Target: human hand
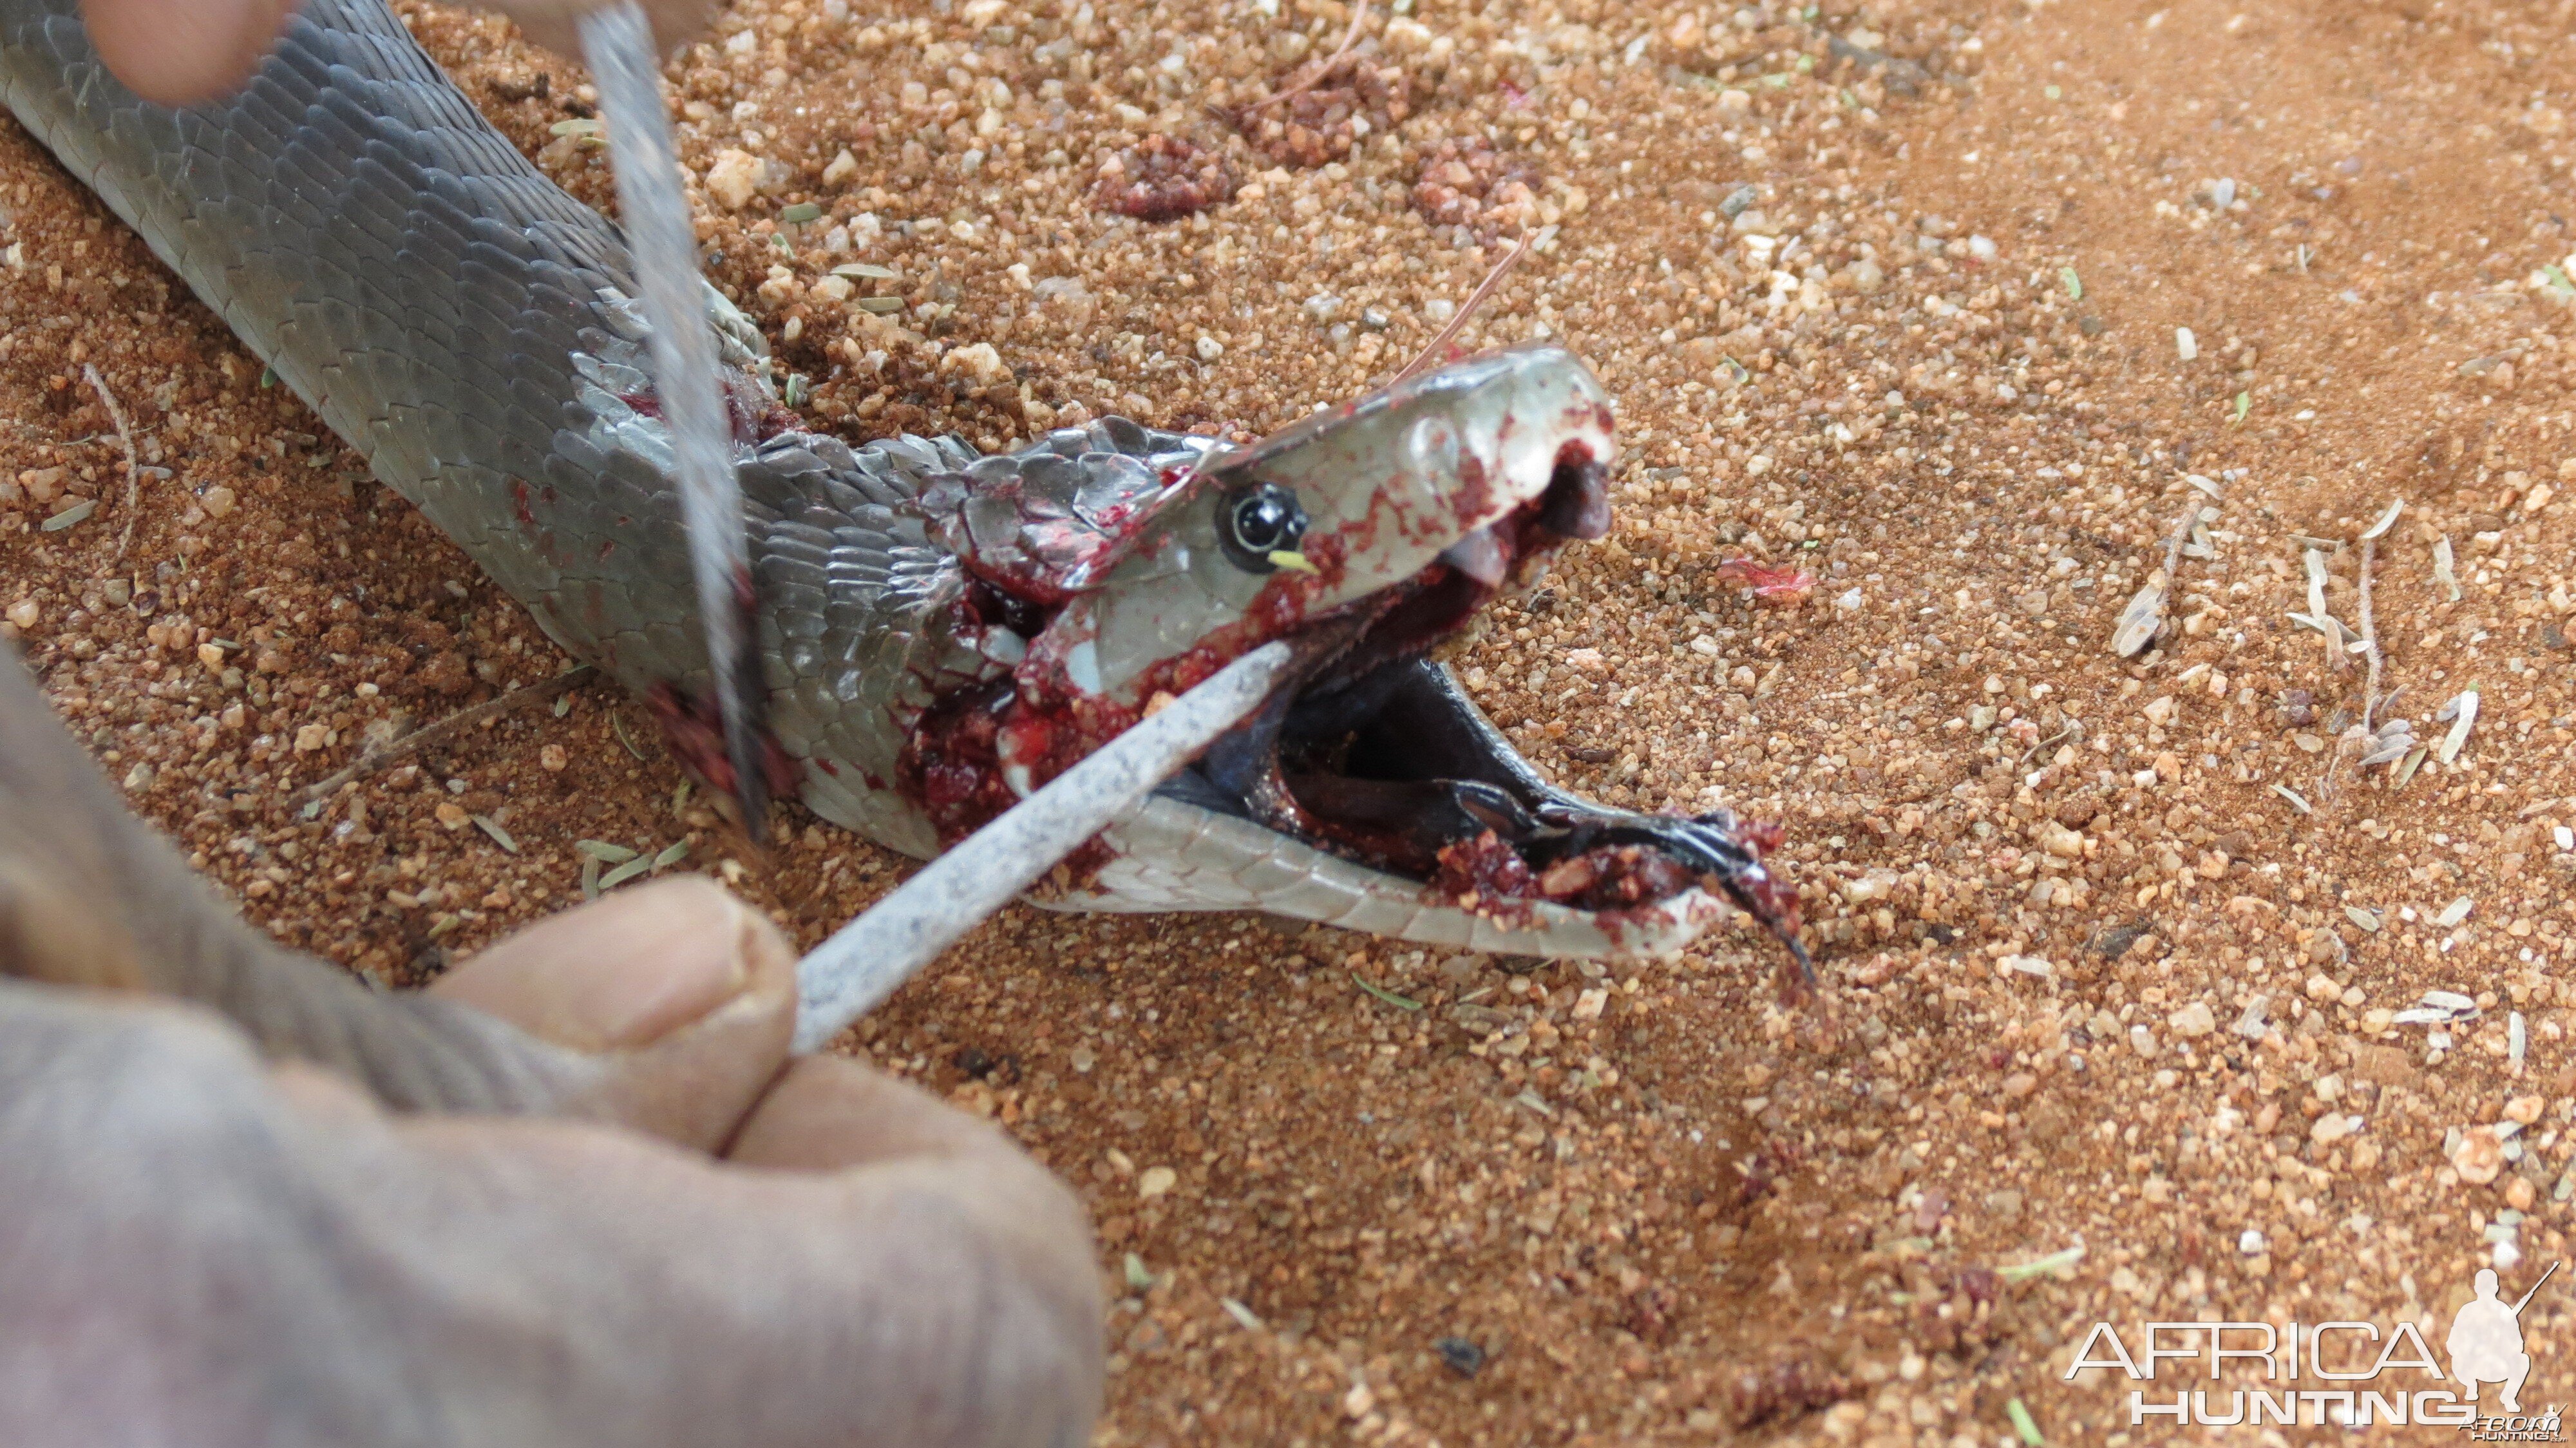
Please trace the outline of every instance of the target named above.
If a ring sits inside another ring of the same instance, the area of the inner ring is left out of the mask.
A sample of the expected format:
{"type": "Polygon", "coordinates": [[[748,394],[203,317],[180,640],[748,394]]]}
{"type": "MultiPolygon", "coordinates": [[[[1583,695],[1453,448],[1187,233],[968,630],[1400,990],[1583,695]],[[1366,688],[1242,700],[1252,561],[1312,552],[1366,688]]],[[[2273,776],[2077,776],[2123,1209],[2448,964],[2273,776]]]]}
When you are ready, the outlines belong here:
{"type": "MultiPolygon", "coordinates": [[[[218,99],[247,81],[297,9],[299,0],[82,0],[83,17],[102,60],[118,79],[145,99],[174,107],[218,99]]],[[[516,21],[533,41],[569,58],[581,56],[576,27],[580,17],[607,0],[489,0],[488,6],[516,21]]],[[[711,21],[722,0],[645,0],[645,8],[666,53],[695,38],[711,21]]]]}
{"type": "Polygon", "coordinates": [[[417,993],[374,994],[331,966],[285,952],[212,901],[169,848],[130,817],[15,664],[0,666],[0,1162],[0,1443],[455,1444],[1071,1445],[1086,1438],[1101,1392],[1100,1304],[1087,1223],[1071,1195],[993,1129],[847,1059],[786,1057],[796,997],[793,953],[770,923],[700,876],[629,890],[522,930],[417,993]]]}
{"type": "Polygon", "coordinates": [[[0,1323],[0,1440],[29,1444],[147,1441],[277,1445],[363,1443],[1070,1445],[1086,1438],[1100,1393],[1099,1305],[1087,1229],[1070,1194],[984,1124],[845,1059],[783,1057],[795,997],[792,954],[768,922],[701,878],[625,892],[536,926],[455,969],[432,990],[584,1051],[658,1060],[653,1098],[685,1102],[699,1140],[669,1140],[592,1121],[388,1113],[342,1077],[305,1064],[265,1062],[213,1012],[148,998],[0,980],[0,1323]]]}

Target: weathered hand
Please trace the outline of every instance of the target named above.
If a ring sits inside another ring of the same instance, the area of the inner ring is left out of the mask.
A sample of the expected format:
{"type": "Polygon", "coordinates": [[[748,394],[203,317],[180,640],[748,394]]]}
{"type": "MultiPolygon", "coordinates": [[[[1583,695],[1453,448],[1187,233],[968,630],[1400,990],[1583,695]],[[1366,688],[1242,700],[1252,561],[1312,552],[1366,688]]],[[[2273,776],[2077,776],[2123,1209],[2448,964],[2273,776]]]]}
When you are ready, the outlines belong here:
{"type": "MultiPolygon", "coordinates": [[[[249,77],[296,9],[299,0],[83,0],[83,14],[101,58],[119,79],[144,98],[169,105],[187,105],[224,96],[249,77]]],[[[535,42],[570,58],[581,55],[575,31],[579,18],[603,0],[488,0],[488,6],[518,23],[535,42]]],[[[644,0],[665,51],[677,48],[705,30],[722,0],[644,0]]]]}
{"type": "Polygon", "coordinates": [[[125,816],[13,664],[0,667],[0,1102],[0,1442],[34,1445],[170,1441],[215,1445],[459,1444],[1070,1445],[1086,1439],[1100,1393],[1099,1301],[1087,1226],[1072,1197],[993,1129],[850,1061],[784,1055],[795,997],[792,953],[769,923],[703,878],[625,892],[512,936],[418,995],[372,995],[323,964],[279,952],[209,906],[166,849],[125,816]]]}

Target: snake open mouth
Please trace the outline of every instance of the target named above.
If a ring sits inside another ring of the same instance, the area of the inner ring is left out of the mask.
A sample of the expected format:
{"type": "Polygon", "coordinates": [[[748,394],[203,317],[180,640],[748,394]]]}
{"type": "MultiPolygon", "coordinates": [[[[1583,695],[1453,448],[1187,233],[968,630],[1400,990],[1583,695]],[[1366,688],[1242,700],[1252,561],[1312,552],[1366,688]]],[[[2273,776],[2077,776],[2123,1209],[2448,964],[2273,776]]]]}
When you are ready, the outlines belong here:
{"type": "Polygon", "coordinates": [[[1554,786],[1495,729],[1432,654],[1563,545],[1608,534],[1612,415],[1582,364],[1557,348],[1521,347],[1462,361],[1307,417],[1248,447],[1183,453],[1174,439],[1065,436],[1024,462],[986,462],[923,489],[917,508],[965,574],[951,633],[1010,669],[945,693],[909,722],[893,785],[950,845],[1231,660],[1274,640],[1289,644],[1294,662],[1264,705],[1156,791],[1160,836],[1132,856],[1107,836],[1069,861],[1057,880],[1068,892],[1216,900],[1189,884],[1192,815],[1227,816],[1227,848],[1271,873],[1273,897],[1334,911],[1321,896],[1298,897],[1298,872],[1339,885],[1452,939],[1505,937],[1618,949],[1699,929],[1725,897],[1763,922],[1800,959],[1796,898],[1762,864],[1779,833],[1718,810],[1689,817],[1618,810],[1554,786]],[[1151,447],[1152,468],[1128,460],[1151,447]]]}
{"type": "Polygon", "coordinates": [[[1548,784],[1428,655],[1534,564],[1570,540],[1600,537],[1609,525],[1605,470],[1580,445],[1568,444],[1544,493],[1454,544],[1427,569],[1289,635],[1299,655],[1296,679],[1161,790],[1167,796],[1250,819],[1326,852],[1430,887],[1448,903],[1509,921],[1523,920],[1541,903],[1605,915],[1648,910],[1700,885],[1719,889],[1772,930],[1805,965],[1795,898],[1761,863],[1780,838],[1776,828],[1744,825],[1722,811],[1693,817],[1643,815],[1598,805],[1548,784]]]}

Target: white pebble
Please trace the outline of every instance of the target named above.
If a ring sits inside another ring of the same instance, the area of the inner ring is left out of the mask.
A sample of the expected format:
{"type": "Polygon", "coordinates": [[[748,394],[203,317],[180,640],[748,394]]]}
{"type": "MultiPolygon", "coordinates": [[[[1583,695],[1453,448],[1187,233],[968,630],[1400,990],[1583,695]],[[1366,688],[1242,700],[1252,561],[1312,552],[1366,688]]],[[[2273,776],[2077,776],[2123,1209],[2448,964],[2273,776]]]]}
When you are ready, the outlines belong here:
{"type": "Polygon", "coordinates": [[[727,148],[720,151],[708,169],[704,186],[714,198],[729,209],[738,210],[747,205],[756,193],[762,169],[758,158],[738,148],[727,148]]]}
{"type": "Polygon", "coordinates": [[[2264,1236],[2259,1230],[2248,1228],[2241,1233],[2238,1243],[2239,1250],[2243,1255],[2250,1256],[2259,1255],[2265,1250],[2266,1244],[2264,1236]]]}
{"type": "Polygon", "coordinates": [[[2185,327],[2177,327],[2174,332],[2180,360],[2188,362],[2196,359],[2198,352],[2196,339],[2192,329],[2185,327]]]}

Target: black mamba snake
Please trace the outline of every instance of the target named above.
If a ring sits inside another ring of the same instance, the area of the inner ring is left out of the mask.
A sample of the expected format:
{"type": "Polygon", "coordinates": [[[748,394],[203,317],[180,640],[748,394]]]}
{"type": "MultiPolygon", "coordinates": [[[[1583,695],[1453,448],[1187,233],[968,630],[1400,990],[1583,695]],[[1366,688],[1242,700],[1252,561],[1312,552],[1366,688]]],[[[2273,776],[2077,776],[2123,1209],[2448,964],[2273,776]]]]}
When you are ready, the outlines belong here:
{"type": "MultiPolygon", "coordinates": [[[[725,343],[780,781],[818,815],[918,858],[933,854],[1154,707],[1260,642],[1289,638],[1300,668],[1261,712],[1101,836],[1049,904],[1111,910],[1252,909],[1441,945],[1544,955],[1659,954],[1743,906],[1796,949],[1796,902],[1760,862],[1771,837],[1720,812],[1691,819],[1614,811],[1549,786],[1427,656],[1537,555],[1606,530],[1611,411],[1597,381],[1565,351],[1524,347],[1442,367],[1237,450],[1111,418],[1008,455],[979,456],[955,438],[845,442],[804,430],[767,387],[759,333],[709,290],[725,343]]],[[[138,101],[98,63],[70,0],[0,0],[0,85],[19,120],[121,216],[391,487],[420,508],[569,650],[659,704],[677,752],[706,776],[729,769],[707,742],[702,634],[624,245],[613,226],[544,177],[479,115],[380,0],[309,0],[253,83],[229,103],[174,112],[138,101]]]]}

